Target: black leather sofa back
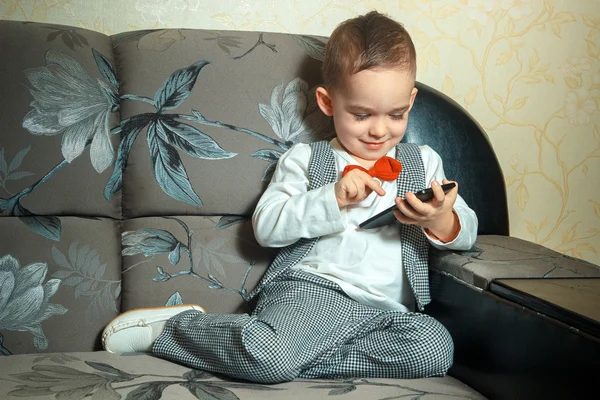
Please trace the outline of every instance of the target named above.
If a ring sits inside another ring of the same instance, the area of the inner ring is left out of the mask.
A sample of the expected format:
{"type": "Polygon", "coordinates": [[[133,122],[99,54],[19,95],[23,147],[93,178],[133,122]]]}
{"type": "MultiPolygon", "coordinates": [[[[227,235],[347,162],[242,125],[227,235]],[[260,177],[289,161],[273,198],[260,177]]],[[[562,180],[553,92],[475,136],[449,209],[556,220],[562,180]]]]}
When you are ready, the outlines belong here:
{"type": "Polygon", "coordinates": [[[413,108],[410,113],[408,128],[403,141],[418,144],[427,144],[439,153],[443,161],[447,178],[459,182],[459,193],[476,213],[479,220],[479,234],[509,235],[508,212],[504,179],[499,163],[486,133],[464,108],[444,94],[426,85],[417,82],[418,93],[413,108]]]}

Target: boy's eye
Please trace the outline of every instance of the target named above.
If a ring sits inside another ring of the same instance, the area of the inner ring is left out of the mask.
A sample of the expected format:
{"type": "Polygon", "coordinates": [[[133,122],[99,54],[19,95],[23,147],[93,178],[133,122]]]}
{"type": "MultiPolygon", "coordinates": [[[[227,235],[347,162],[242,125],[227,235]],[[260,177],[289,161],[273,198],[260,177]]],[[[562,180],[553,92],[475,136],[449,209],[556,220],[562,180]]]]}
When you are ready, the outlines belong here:
{"type": "MultiPolygon", "coordinates": [[[[362,121],[368,119],[370,116],[370,114],[358,114],[354,113],[353,116],[355,120],[362,121]]],[[[396,120],[404,120],[406,115],[407,114],[391,114],[390,117],[391,119],[396,120]]]]}

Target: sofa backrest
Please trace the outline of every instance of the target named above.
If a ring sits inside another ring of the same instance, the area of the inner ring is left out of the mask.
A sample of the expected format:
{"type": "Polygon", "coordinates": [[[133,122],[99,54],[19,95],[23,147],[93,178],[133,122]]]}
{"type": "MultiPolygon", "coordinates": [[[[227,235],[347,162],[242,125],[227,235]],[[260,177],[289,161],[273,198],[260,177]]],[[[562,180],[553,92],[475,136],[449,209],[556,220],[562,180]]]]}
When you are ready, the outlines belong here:
{"type": "MultiPolygon", "coordinates": [[[[317,109],[312,88],[319,84],[325,38],[289,34],[171,29],[128,32],[111,37],[80,28],[36,23],[0,21],[0,352],[79,351],[99,349],[101,329],[117,314],[128,309],[184,302],[201,304],[210,312],[228,313],[249,311],[245,298],[261,277],[276,251],[262,248],[255,242],[249,217],[281,154],[295,143],[330,138],[333,133],[332,122],[317,109]]],[[[506,206],[501,175],[486,136],[465,112],[447,99],[419,83],[420,92],[410,122],[406,140],[429,144],[441,153],[449,176],[461,182],[461,192],[477,211],[489,207],[488,189],[497,191],[498,220],[482,218],[485,233],[506,233],[506,206]]]]}
{"type": "Polygon", "coordinates": [[[417,82],[418,93],[413,108],[410,113],[407,131],[403,141],[420,144],[427,144],[437,151],[443,160],[445,173],[448,178],[459,182],[459,193],[476,213],[478,217],[478,234],[509,235],[508,211],[505,182],[500,165],[486,133],[482,128],[464,108],[444,94],[422,83],[417,82]]]}

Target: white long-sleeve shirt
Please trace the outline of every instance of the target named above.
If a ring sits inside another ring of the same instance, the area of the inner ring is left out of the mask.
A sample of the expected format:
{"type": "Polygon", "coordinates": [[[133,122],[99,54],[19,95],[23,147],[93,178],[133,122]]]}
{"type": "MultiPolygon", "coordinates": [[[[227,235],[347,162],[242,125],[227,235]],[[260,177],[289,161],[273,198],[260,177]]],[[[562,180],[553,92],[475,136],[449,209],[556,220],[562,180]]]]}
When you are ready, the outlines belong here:
{"type": "MultiPolygon", "coordinates": [[[[302,238],[321,238],[302,261],[294,267],[336,282],[351,298],[364,304],[383,309],[410,311],[414,310],[414,298],[402,267],[401,235],[397,225],[393,224],[373,229],[359,229],[359,224],[393,205],[397,194],[397,180],[381,182],[386,194],[382,197],[373,192],[362,202],[340,209],[335,198],[334,183],[309,191],[308,166],[311,153],[310,145],[298,143],[281,156],[271,182],[260,199],[253,215],[253,227],[258,243],[266,247],[283,247],[291,244],[302,238]]],[[[459,195],[454,205],[454,210],[459,218],[461,229],[456,238],[450,242],[445,243],[425,235],[434,247],[444,249],[468,250],[475,243],[477,229],[477,217],[459,195]]],[[[420,147],[425,170],[427,188],[435,180],[441,183],[445,178],[441,157],[427,145],[420,147]]],[[[331,143],[339,176],[347,165],[360,165],[333,139],[331,143]]],[[[395,147],[387,155],[395,158],[395,147]]]]}

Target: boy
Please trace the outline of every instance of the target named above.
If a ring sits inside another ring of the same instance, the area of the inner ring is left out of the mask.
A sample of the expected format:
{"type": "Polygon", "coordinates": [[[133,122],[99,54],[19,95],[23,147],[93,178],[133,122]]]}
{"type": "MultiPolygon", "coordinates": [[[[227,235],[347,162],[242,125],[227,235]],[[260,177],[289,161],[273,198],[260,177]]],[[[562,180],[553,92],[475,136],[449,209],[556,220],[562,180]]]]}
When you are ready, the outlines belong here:
{"type": "Polygon", "coordinates": [[[282,249],[251,296],[259,296],[253,315],[227,315],[205,314],[196,305],[132,311],[113,320],[103,332],[103,347],[112,352],[145,351],[196,368],[257,382],[272,383],[304,378],[382,377],[389,378],[414,378],[444,375],[452,364],[453,342],[447,330],[433,318],[413,311],[417,307],[420,312],[430,300],[427,270],[427,251],[429,243],[438,248],[467,249],[474,244],[477,228],[477,217],[457,193],[457,186],[445,195],[438,182],[446,183],[440,158],[430,147],[399,143],[405,133],[408,115],[415,98],[416,55],[410,36],[400,24],[376,12],[348,20],[336,28],[327,45],[323,68],[325,86],[317,88],[317,102],[323,113],[333,117],[337,137],[330,142],[295,145],[281,157],[271,182],[258,203],[252,221],[259,244],[282,249]],[[399,209],[396,214],[399,223],[370,230],[358,229],[358,224],[396,202],[399,209]],[[412,193],[427,186],[433,187],[434,199],[424,204],[412,193]]]}

